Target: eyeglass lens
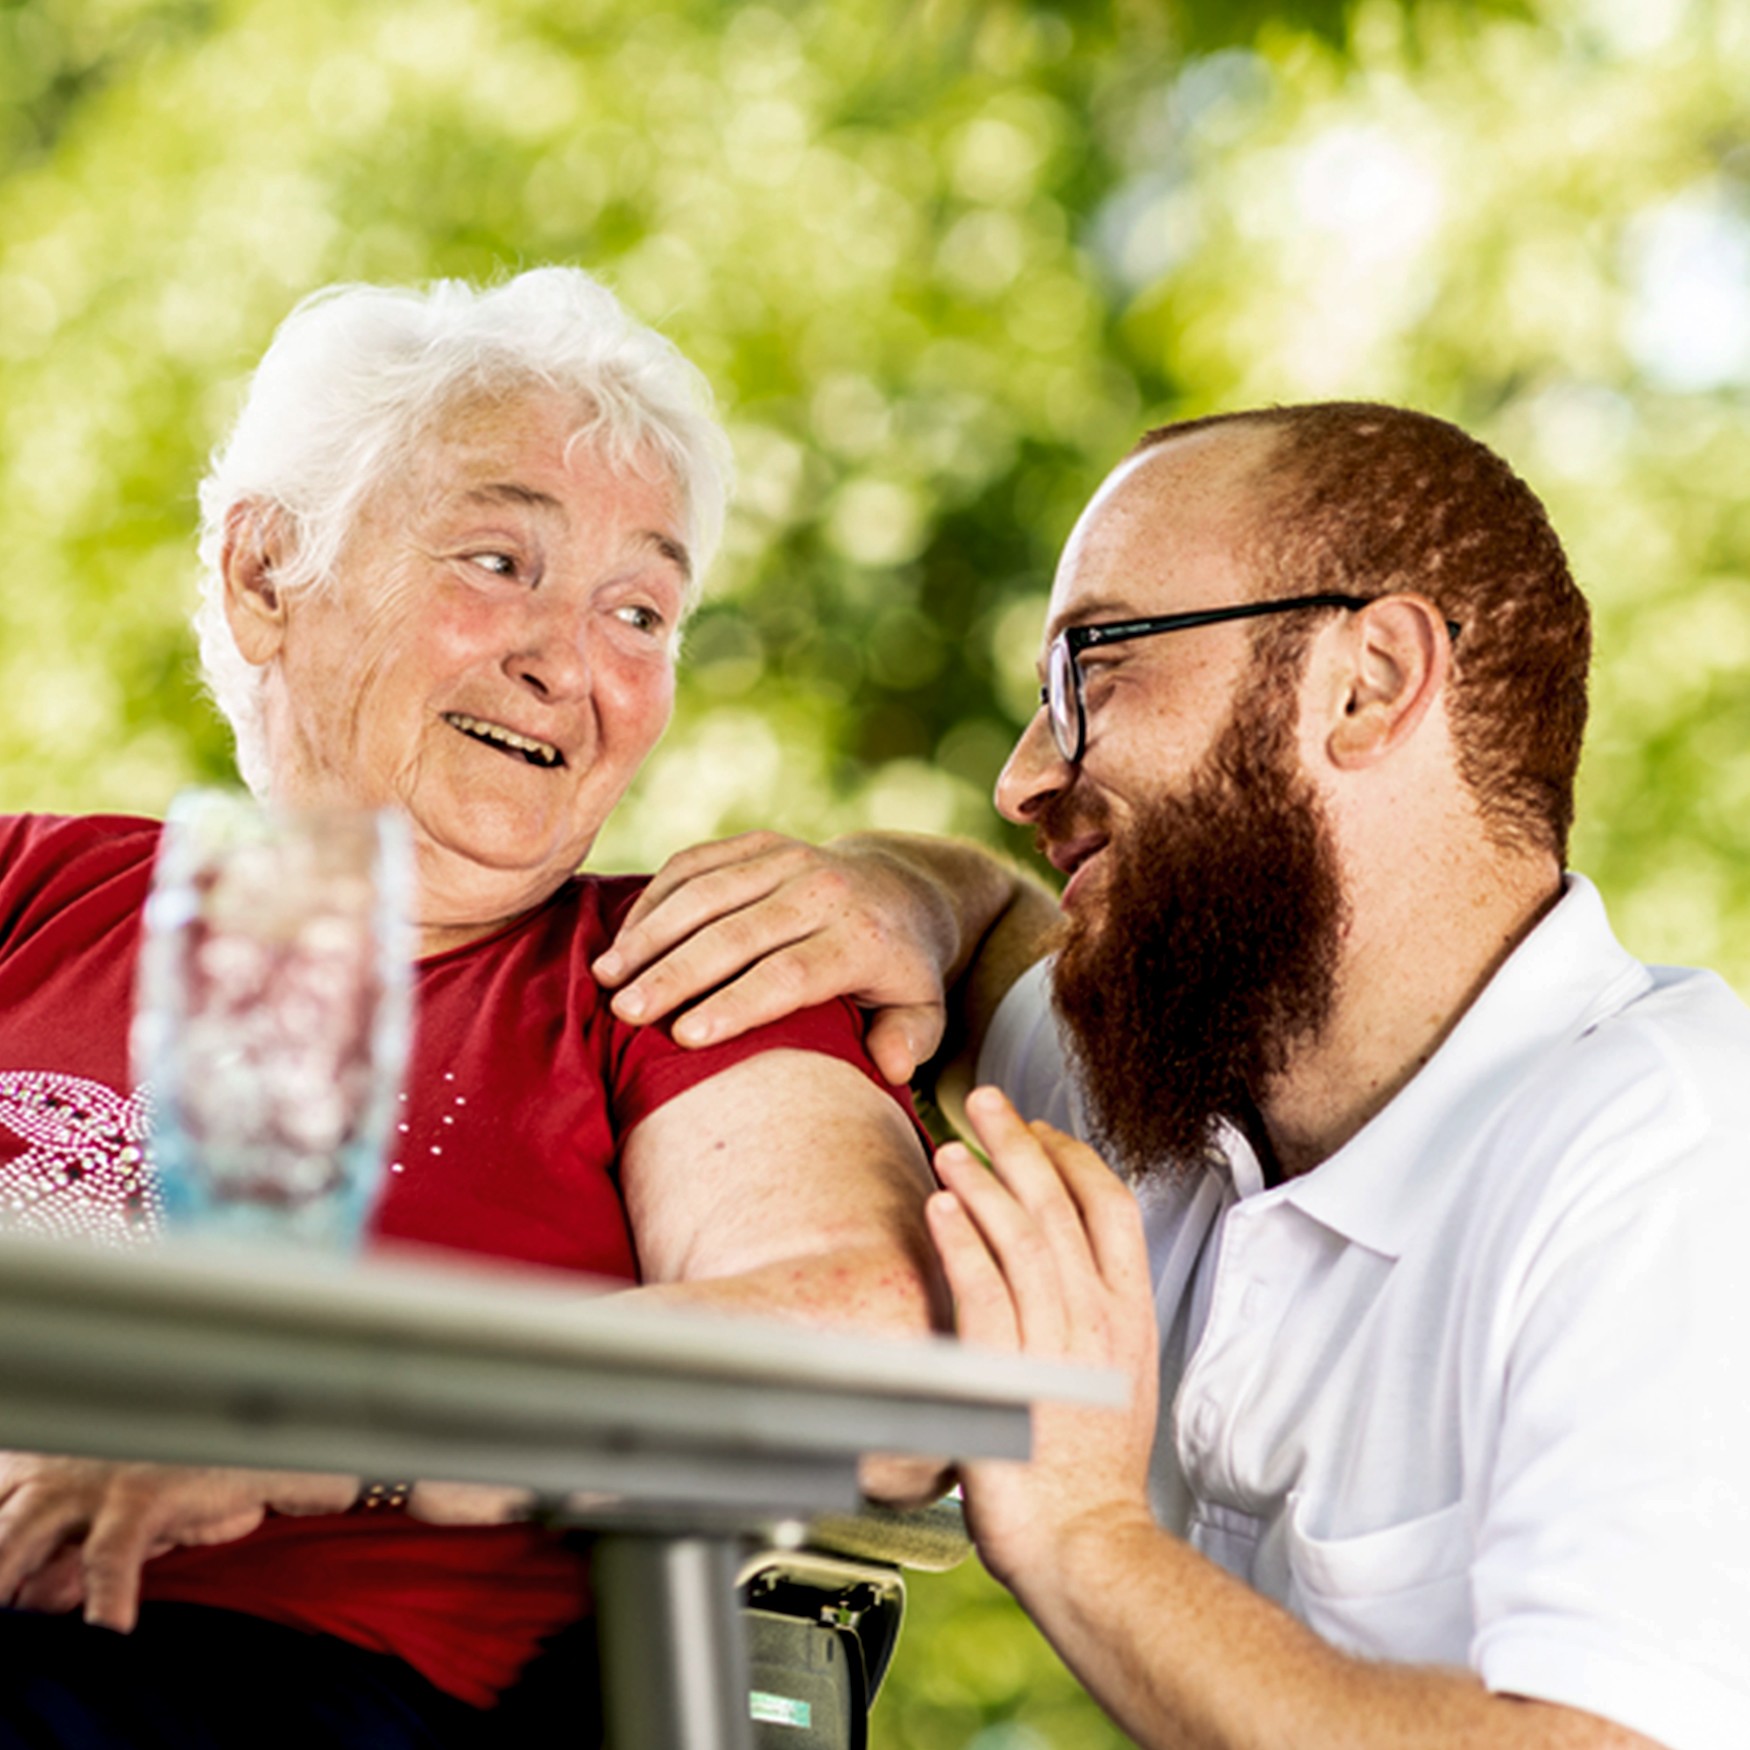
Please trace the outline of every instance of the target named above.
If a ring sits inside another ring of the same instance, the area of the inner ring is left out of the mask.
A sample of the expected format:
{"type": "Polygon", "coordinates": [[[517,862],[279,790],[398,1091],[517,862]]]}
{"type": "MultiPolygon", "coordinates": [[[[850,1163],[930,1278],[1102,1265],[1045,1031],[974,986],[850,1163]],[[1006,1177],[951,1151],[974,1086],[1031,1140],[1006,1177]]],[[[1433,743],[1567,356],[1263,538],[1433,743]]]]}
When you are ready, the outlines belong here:
{"type": "Polygon", "coordinates": [[[1048,655],[1046,699],[1050,726],[1058,752],[1065,761],[1072,764],[1081,756],[1083,737],[1083,722],[1077,666],[1067,638],[1061,635],[1051,643],[1048,655]]]}

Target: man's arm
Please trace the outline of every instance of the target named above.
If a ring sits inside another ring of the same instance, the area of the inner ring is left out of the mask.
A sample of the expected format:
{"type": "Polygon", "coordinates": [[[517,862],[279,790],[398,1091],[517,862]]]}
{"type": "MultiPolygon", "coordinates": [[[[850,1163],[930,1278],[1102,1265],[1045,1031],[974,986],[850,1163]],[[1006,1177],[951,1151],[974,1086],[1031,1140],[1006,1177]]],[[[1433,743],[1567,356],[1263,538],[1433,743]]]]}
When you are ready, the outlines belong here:
{"type": "Polygon", "coordinates": [[[880,1069],[895,1083],[909,1080],[926,1060],[935,1060],[938,1086],[954,1091],[949,1065],[965,1065],[965,1082],[991,1016],[1013,981],[1043,953],[1058,910],[1044,886],[980,847],[961,841],[904,834],[854,834],[819,848],[772,834],[758,833],[695,848],[671,859],[647,887],[594,971],[606,986],[619,987],[613,1009],[625,1020],[644,1023],[684,1009],[674,1028],[678,1043],[696,1048],[834,996],[845,996],[874,1011],[867,1042],[880,1069]]]}
{"type": "Polygon", "coordinates": [[[1094,1152],[1046,1125],[1024,1126],[1000,1094],[984,1088],[968,1099],[968,1116],[993,1165],[989,1171],[959,1144],[939,1151],[936,1167],[946,1189],[929,1203],[929,1219],[955,1298],[956,1325],[967,1342],[1124,1368],[1136,1384],[1126,1412],[1036,1409],[1034,1457],[1028,1464],[982,1462],[964,1469],[969,1523],[987,1567],[1009,1586],[1083,1683],[1139,1745],[1222,1750],[1293,1744],[1297,1750],[1453,1750],[1659,1750],[1652,1740],[1580,1710],[1488,1692],[1470,1671],[1373,1662],[1346,1655],[1156,1525],[1145,1484],[1155,1419],[1154,1311],[1135,1200],[1094,1152]]]}

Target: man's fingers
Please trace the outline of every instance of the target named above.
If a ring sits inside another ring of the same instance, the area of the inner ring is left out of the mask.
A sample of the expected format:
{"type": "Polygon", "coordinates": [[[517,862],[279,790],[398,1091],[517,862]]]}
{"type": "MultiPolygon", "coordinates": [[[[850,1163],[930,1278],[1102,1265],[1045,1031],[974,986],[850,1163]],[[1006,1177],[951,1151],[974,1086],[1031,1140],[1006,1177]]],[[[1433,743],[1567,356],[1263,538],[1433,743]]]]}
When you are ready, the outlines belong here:
{"type": "Polygon", "coordinates": [[[945,1459],[902,1455],[869,1454],[858,1462],[858,1487],[866,1500],[891,1508],[914,1509],[926,1506],[940,1498],[953,1483],[952,1469],[945,1459]]]}
{"type": "Polygon", "coordinates": [[[1128,1267],[1133,1261],[1131,1241],[1141,1244],[1141,1216],[1134,1194],[1091,1146],[1043,1121],[1024,1122],[1004,1095],[994,1088],[980,1088],[967,1097],[966,1111],[998,1174],[1021,1201],[1041,1219],[1063,1220],[1071,1214],[1102,1266],[1108,1255],[1115,1266],[1128,1267]]]}
{"type": "Polygon", "coordinates": [[[993,1087],[978,1087],[969,1094],[964,1107],[977,1139],[988,1155],[995,1174],[1026,1207],[1036,1211],[1054,1204],[1071,1205],[1053,1160],[1035,1131],[1021,1119],[1009,1099],[993,1087]]]}
{"type": "MultiPolygon", "coordinates": [[[[1050,1264],[1056,1299],[1049,1316],[1061,1321],[1066,1348],[1096,1359],[1128,1352],[1134,1331],[1153,1332],[1153,1290],[1140,1214],[1133,1195],[1092,1148],[1046,1124],[1024,1124],[1001,1093],[989,1088],[977,1090],[967,1100],[967,1113],[991,1157],[993,1179],[1004,1187],[1019,1214],[1009,1217],[1050,1264]]],[[[1018,1290],[1024,1329],[1045,1334],[1047,1314],[1023,1281],[1018,1290]]],[[[993,1221],[974,1206],[975,1220],[993,1221]]],[[[998,1246],[1006,1269],[1015,1270],[998,1246]]]]}
{"type": "Polygon", "coordinates": [[[995,1174],[984,1167],[962,1145],[950,1144],[937,1152],[937,1174],[945,1188],[952,1191],[979,1233],[1004,1282],[1013,1307],[1019,1344],[1030,1352],[1049,1355],[1066,1354],[1072,1333],[1056,1250],[1040,1224],[995,1174]]]}
{"type": "Polygon", "coordinates": [[[927,1221],[954,1299],[956,1332],[963,1341],[977,1346],[1013,1352],[1021,1346],[1020,1328],[1007,1282],[977,1225],[952,1189],[934,1193],[925,1205],[927,1221]]]}
{"type": "Polygon", "coordinates": [[[697,878],[734,865],[753,862],[773,851],[798,843],[772,831],[759,830],[696,845],[670,856],[642,890],[621,927],[634,926],[671,895],[697,878]]]}
{"type": "Polygon", "coordinates": [[[793,871],[793,860],[778,854],[791,842],[769,833],[756,833],[692,848],[670,858],[642,891],[622,922],[610,947],[594,964],[594,973],[605,985],[621,984],[708,923],[771,894],[793,871]]]}
{"type": "Polygon", "coordinates": [[[1132,1189],[1118,1177],[1096,1151],[1048,1123],[1036,1122],[1029,1127],[1051,1157],[1065,1189],[1077,1209],[1100,1276],[1114,1290],[1122,1294],[1145,1293],[1152,1307],[1152,1281],[1140,1206],[1132,1189]]]}
{"type": "Polygon", "coordinates": [[[1064,1291],[1075,1301],[1071,1319],[1088,1310],[1087,1301],[1100,1289],[1100,1274],[1079,1203],[1065,1184],[1057,1154],[1081,1151],[1105,1170],[1097,1155],[1061,1132],[1024,1123],[1006,1097],[993,1088],[975,1089],[966,1102],[967,1116],[990,1158],[993,1174],[1011,1193],[1052,1258],[1064,1291]]]}
{"type": "MultiPolygon", "coordinates": [[[[638,967],[613,1000],[613,1009],[623,1020],[641,1024],[657,1020],[689,1002],[705,997],[726,982],[818,934],[830,903],[820,892],[842,879],[823,872],[811,880],[771,881],[782,860],[770,857],[761,863],[757,877],[743,866],[701,878],[677,894],[630,937],[623,930],[614,949],[595,964],[598,975],[611,965],[628,978],[627,967],[638,967]]],[[[843,984],[842,974],[826,980],[835,995],[843,984]]]]}
{"type": "Polygon", "coordinates": [[[941,1043],[945,1029],[945,1007],[939,1003],[898,1007],[877,1011],[870,1024],[864,1041],[883,1077],[896,1086],[910,1082],[920,1064],[932,1057],[941,1043]]]}
{"type": "MultiPolygon", "coordinates": [[[[805,966],[790,961],[806,926],[792,913],[770,900],[758,906],[715,922],[673,948],[614,996],[611,1007],[622,1020],[639,1025],[659,1020],[691,1002],[696,1006],[686,1012],[693,1023],[676,1034],[683,1044],[696,1045],[733,1033],[719,1031],[734,1017],[739,1031],[754,1023],[749,998],[765,995],[769,1004],[780,999],[787,981],[796,980],[799,991],[805,966]],[[713,1005],[713,1000],[732,984],[752,979],[752,989],[739,990],[735,1003],[713,1005]]],[[[786,1011],[780,1007],[758,1014],[762,1021],[786,1011]]]]}
{"type": "Polygon", "coordinates": [[[731,1038],[837,996],[841,982],[837,962],[829,943],[815,937],[765,955],[678,1016],[673,1023],[673,1037],[684,1047],[694,1049],[731,1038]]]}
{"type": "Polygon", "coordinates": [[[696,848],[671,858],[629,911],[614,941],[591,969],[613,991],[612,1012],[630,1025],[673,1018],[675,1041],[692,1049],[731,1038],[804,1008],[842,995],[874,1013],[869,1045],[882,1074],[901,1084],[938,1048],[944,1032],[943,971],[955,951],[955,931],[935,913],[945,904],[885,856],[824,850],[767,832],[696,848]]]}

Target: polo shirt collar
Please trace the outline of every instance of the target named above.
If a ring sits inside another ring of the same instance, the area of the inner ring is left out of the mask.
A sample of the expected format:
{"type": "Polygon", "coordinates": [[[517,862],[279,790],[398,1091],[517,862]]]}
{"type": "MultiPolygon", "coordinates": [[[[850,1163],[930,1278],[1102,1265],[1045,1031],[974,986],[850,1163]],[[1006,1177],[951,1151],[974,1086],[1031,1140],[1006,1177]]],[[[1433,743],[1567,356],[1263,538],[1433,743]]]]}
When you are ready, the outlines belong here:
{"type": "MultiPolygon", "coordinates": [[[[1427,1222],[1430,1199],[1448,1174],[1461,1170],[1469,1142],[1527,1071],[1529,1057],[1586,1030],[1652,986],[1649,972],[1614,940],[1597,889],[1582,876],[1568,875],[1563,896],[1506,961],[1416,1077],[1346,1145],[1312,1171],[1261,1195],[1292,1204],[1310,1218],[1375,1253],[1395,1259],[1427,1222]]],[[[1234,1177],[1243,1198],[1250,1175],[1241,1170],[1234,1177]]]]}

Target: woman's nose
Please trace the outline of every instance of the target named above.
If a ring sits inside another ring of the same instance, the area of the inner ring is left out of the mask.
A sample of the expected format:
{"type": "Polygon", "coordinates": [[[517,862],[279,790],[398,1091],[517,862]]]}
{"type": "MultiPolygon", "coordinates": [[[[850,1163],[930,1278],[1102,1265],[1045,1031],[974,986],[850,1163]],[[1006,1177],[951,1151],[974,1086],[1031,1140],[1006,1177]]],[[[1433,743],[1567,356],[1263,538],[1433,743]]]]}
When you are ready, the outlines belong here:
{"type": "Polygon", "coordinates": [[[1042,708],[1031,718],[999,775],[995,789],[995,804],[1002,816],[1017,824],[1030,824],[1042,806],[1065,789],[1073,779],[1074,769],[1063,759],[1056,746],[1046,711],[1042,708]]]}
{"type": "Polygon", "coordinates": [[[506,673],[544,700],[580,697],[588,692],[591,676],[590,617],[587,611],[551,599],[534,602],[514,648],[505,661],[506,673]]]}

